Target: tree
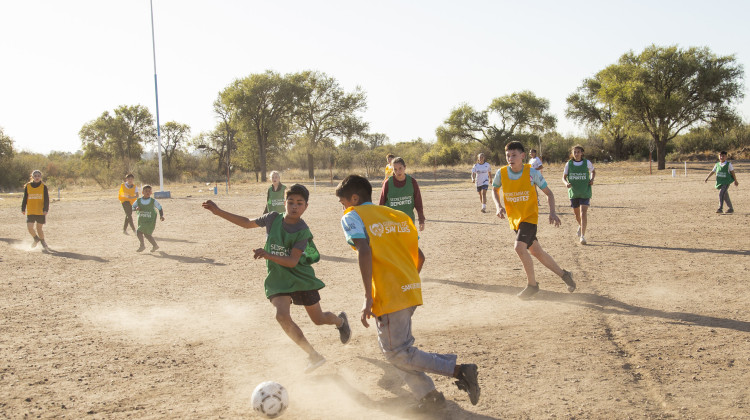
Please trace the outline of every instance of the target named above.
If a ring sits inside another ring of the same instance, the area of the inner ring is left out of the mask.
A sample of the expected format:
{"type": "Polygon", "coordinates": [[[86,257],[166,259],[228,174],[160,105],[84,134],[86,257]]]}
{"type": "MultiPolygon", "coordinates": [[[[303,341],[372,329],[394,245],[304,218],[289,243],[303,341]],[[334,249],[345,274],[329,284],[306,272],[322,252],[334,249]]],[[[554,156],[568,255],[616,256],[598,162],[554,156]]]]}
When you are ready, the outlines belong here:
{"type": "Polygon", "coordinates": [[[14,154],[13,143],[13,139],[9,136],[5,134],[3,129],[4,128],[0,127],[0,162],[4,163],[12,159],[14,154]]]}
{"type": "Polygon", "coordinates": [[[500,151],[504,150],[505,144],[521,134],[540,133],[553,129],[556,125],[556,118],[548,112],[549,106],[549,100],[538,97],[528,90],[501,97],[495,98],[485,111],[477,112],[469,105],[463,104],[453,110],[442,126],[436,130],[438,139],[454,139],[465,142],[476,141],[493,151],[493,160],[498,161],[500,151]],[[492,120],[499,121],[494,124],[492,120]]]}
{"type": "Polygon", "coordinates": [[[628,136],[626,127],[628,122],[621,113],[617,112],[613,103],[605,100],[600,94],[602,86],[600,76],[596,76],[585,79],[576,92],[568,96],[566,100],[568,104],[566,111],[566,117],[571,118],[581,124],[594,128],[599,128],[613,140],[614,158],[618,160],[623,159],[623,145],[628,136]]]}
{"type": "Polygon", "coordinates": [[[294,119],[299,129],[304,135],[307,141],[308,174],[310,179],[314,179],[314,159],[315,149],[323,142],[336,137],[343,138],[353,133],[364,133],[368,126],[355,114],[366,109],[366,95],[358,86],[352,93],[346,93],[335,79],[321,72],[307,71],[292,77],[293,82],[299,86],[299,93],[295,102],[294,119]]]}
{"type": "Polygon", "coordinates": [[[259,162],[262,182],[266,181],[267,154],[270,142],[277,141],[287,136],[290,130],[290,118],[294,101],[298,93],[289,76],[283,77],[271,70],[261,74],[254,74],[242,79],[237,79],[220,93],[220,99],[224,106],[236,113],[239,125],[250,137],[254,137],[258,146],[259,162]]]}
{"type": "Polygon", "coordinates": [[[140,105],[130,106],[122,105],[114,110],[113,116],[107,110],[98,118],[84,125],[79,133],[83,147],[85,159],[104,160],[109,168],[116,161],[124,162],[125,170],[132,170],[133,164],[139,160],[143,150],[143,144],[151,140],[154,136],[153,117],[148,109],[140,105]]]}
{"type": "Polygon", "coordinates": [[[162,125],[161,129],[163,142],[162,147],[167,167],[171,169],[172,165],[172,161],[176,151],[186,144],[190,136],[190,125],[178,123],[174,121],[169,121],[162,125]]]}
{"type": "Polygon", "coordinates": [[[616,64],[611,65],[597,74],[602,83],[599,95],[607,102],[615,104],[616,111],[623,114],[631,121],[636,123],[652,137],[657,151],[658,170],[665,169],[666,145],[682,131],[702,123],[715,125],[723,121],[737,119],[731,104],[743,98],[743,69],[734,56],[716,56],[707,47],[682,49],[676,46],[662,47],[652,45],[637,55],[631,51],[623,55],[616,64]]]}

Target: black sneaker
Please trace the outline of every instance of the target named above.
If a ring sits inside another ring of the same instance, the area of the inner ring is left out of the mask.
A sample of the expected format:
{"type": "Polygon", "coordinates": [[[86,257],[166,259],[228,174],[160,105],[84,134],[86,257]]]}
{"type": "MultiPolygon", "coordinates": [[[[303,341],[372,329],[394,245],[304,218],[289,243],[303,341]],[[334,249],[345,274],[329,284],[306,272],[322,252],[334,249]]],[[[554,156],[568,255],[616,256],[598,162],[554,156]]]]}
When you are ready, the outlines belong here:
{"type": "Polygon", "coordinates": [[[721,208],[717,210],[716,213],[718,214],[722,214],[723,212],[723,211],[721,208]]]}
{"type": "Polygon", "coordinates": [[[40,242],[43,247],[44,250],[49,251],[49,248],[44,239],[40,239],[40,242]]]}
{"type": "Polygon", "coordinates": [[[724,213],[729,214],[734,213],[734,212],[733,208],[730,208],[724,213]]]}
{"type": "Polygon", "coordinates": [[[521,299],[526,300],[532,298],[539,290],[539,286],[538,284],[534,286],[528,285],[527,285],[525,289],[516,295],[521,299]]]}
{"type": "Polygon", "coordinates": [[[339,331],[341,343],[343,344],[347,344],[351,337],[351,329],[349,325],[347,316],[345,312],[342,312],[337,316],[343,320],[343,323],[341,327],[336,327],[339,331]]]}
{"type": "MultiPolygon", "coordinates": [[[[573,280],[572,275],[573,274],[568,271],[563,270],[565,271],[562,277],[562,280],[566,283],[568,291],[572,293],[576,290],[576,284],[573,280]]],[[[583,244],[583,239],[582,242],[583,244]]]]}
{"type": "Polygon", "coordinates": [[[471,401],[472,405],[477,405],[480,395],[480,387],[478,383],[478,367],[474,364],[460,364],[458,379],[455,383],[458,388],[467,392],[471,401]]]}
{"type": "Polygon", "coordinates": [[[137,252],[141,252],[145,250],[145,246],[143,245],[142,245],[135,251],[137,252]]]}
{"type": "Polygon", "coordinates": [[[410,411],[418,413],[432,412],[440,410],[444,408],[446,403],[446,399],[442,393],[436,390],[431,390],[428,394],[418,401],[418,402],[410,411]]]}
{"type": "Polygon", "coordinates": [[[150,252],[154,252],[158,250],[159,248],[159,246],[158,245],[154,245],[150,251],[150,252]]]}
{"type": "Polygon", "coordinates": [[[40,242],[40,238],[36,236],[35,235],[33,245],[32,243],[31,248],[35,248],[38,244],[40,242]]]}

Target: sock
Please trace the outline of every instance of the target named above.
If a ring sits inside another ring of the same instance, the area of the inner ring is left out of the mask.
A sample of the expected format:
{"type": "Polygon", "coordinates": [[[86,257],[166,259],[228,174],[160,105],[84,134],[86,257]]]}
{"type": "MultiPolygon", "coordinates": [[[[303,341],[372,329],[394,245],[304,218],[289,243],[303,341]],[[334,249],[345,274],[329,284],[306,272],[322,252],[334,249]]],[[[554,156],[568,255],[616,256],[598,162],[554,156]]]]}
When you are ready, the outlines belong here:
{"type": "Polygon", "coordinates": [[[483,210],[484,209],[486,208],[486,204],[484,202],[482,205],[483,210]]]}

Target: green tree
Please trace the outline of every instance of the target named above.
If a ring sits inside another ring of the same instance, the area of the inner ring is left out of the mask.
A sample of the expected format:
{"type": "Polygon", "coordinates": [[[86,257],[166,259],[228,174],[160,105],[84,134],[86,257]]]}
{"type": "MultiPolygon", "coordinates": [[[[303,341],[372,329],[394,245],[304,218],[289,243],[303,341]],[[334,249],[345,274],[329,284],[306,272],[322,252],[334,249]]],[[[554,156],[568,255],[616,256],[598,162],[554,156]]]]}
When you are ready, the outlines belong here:
{"type": "Polygon", "coordinates": [[[190,136],[190,125],[178,123],[174,121],[169,121],[161,126],[162,139],[162,150],[167,168],[172,169],[172,162],[176,152],[186,145],[190,136]]]}
{"type": "Polygon", "coordinates": [[[270,143],[282,141],[290,132],[291,116],[295,99],[299,93],[297,87],[290,80],[290,76],[283,76],[271,71],[251,75],[242,79],[237,79],[220,93],[220,98],[224,106],[236,113],[239,125],[247,134],[249,138],[254,137],[257,143],[258,157],[262,182],[266,181],[267,156],[270,143]]]}
{"type": "Polygon", "coordinates": [[[683,130],[701,124],[718,124],[722,121],[737,119],[731,104],[743,98],[743,69],[734,56],[716,56],[707,47],[682,49],[676,46],[662,47],[651,45],[638,55],[631,51],[621,56],[617,64],[611,65],[597,74],[601,82],[600,96],[607,102],[615,104],[617,112],[621,112],[631,121],[636,123],[652,137],[657,151],[658,170],[665,169],[666,145],[683,130]]]}
{"type": "MultiPolygon", "coordinates": [[[[500,151],[504,150],[505,144],[521,134],[542,133],[555,128],[557,122],[555,116],[549,113],[549,100],[538,97],[530,91],[522,91],[494,99],[485,111],[477,111],[467,104],[463,104],[453,110],[442,126],[435,131],[439,139],[453,139],[465,142],[477,141],[493,151],[493,160],[498,161],[500,151]]],[[[443,145],[448,146],[448,142],[443,145]]]]}
{"type": "Polygon", "coordinates": [[[2,127],[0,127],[0,169],[0,187],[10,187],[16,183],[15,177],[11,168],[13,162],[13,158],[15,153],[13,147],[13,140],[10,136],[6,135],[2,127]]]}
{"type": "Polygon", "coordinates": [[[308,175],[310,179],[314,179],[314,158],[316,149],[318,145],[334,138],[340,138],[366,132],[367,124],[360,119],[357,113],[366,109],[366,94],[358,87],[351,93],[346,93],[336,80],[322,72],[312,71],[307,71],[292,77],[292,81],[299,86],[299,94],[295,99],[294,120],[307,141],[307,159],[308,175]]]}
{"type": "Polygon", "coordinates": [[[616,160],[624,159],[623,150],[624,143],[628,136],[627,131],[628,120],[622,114],[617,112],[614,103],[606,101],[600,94],[602,84],[598,74],[593,77],[585,79],[577,91],[567,97],[566,117],[570,118],[583,125],[601,130],[613,140],[613,153],[616,160]]]}

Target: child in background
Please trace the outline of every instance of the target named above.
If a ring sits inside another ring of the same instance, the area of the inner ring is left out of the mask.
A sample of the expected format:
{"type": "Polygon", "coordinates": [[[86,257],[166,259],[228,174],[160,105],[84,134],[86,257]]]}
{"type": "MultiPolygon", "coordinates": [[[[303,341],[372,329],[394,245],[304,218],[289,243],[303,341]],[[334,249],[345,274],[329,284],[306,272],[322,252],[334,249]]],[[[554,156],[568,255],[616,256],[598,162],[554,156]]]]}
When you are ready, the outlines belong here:
{"type": "Polygon", "coordinates": [[[46,222],[46,216],[49,210],[49,199],[48,188],[42,181],[42,173],[38,170],[34,170],[31,174],[30,181],[24,187],[24,194],[21,209],[23,215],[26,215],[27,228],[33,239],[33,243],[30,248],[35,248],[41,241],[44,251],[50,251],[45,241],[43,226],[46,222]]]}
{"type": "MultiPolygon", "coordinates": [[[[537,155],[536,149],[531,149],[529,153],[530,158],[528,163],[530,164],[532,169],[535,169],[541,173],[543,169],[543,163],[541,159],[537,155]]],[[[535,190],[537,193],[537,203],[539,206],[538,191],[537,186],[535,184],[535,190]]]]}
{"type": "Polygon", "coordinates": [[[417,243],[418,234],[411,218],[402,212],[394,212],[389,208],[371,203],[372,187],[368,180],[358,175],[350,175],[339,184],[335,192],[344,208],[344,215],[341,222],[347,243],[356,250],[365,295],[360,321],[365,327],[369,327],[368,319],[375,316],[379,345],[388,362],[395,366],[418,400],[417,410],[427,411],[440,408],[445,405],[445,398],[441,392],[437,391],[433,381],[425,372],[454,377],[458,388],[467,392],[473,405],[477,404],[480,394],[477,365],[473,364],[456,364],[457,355],[450,354],[427,353],[415,347],[411,329],[412,316],[417,306],[422,305],[421,281],[419,275],[420,260],[417,243]]]}
{"type": "Polygon", "coordinates": [[[553,258],[543,250],[536,237],[538,217],[538,210],[536,190],[533,186],[537,185],[547,196],[550,210],[549,217],[550,224],[560,225],[560,218],[555,214],[554,197],[542,175],[528,164],[524,164],[525,156],[523,145],[517,141],[512,141],[505,146],[507,165],[498,170],[493,181],[493,197],[497,211],[496,215],[501,219],[505,218],[507,208],[507,216],[510,226],[517,234],[514,248],[522,263],[527,277],[527,287],[516,296],[522,299],[528,299],[534,296],[539,290],[539,286],[535,278],[533,256],[545,266],[557,275],[561,277],[568,287],[569,292],[575,291],[576,286],[571,273],[560,268],[553,258]],[[500,201],[499,192],[502,187],[503,193],[504,209],[500,201]]]}
{"type": "Polygon", "coordinates": [[[727,209],[726,213],[730,214],[734,212],[733,207],[728,192],[729,186],[734,182],[735,186],[738,186],[738,182],[732,165],[727,159],[727,151],[721,151],[718,156],[719,160],[707,176],[704,182],[707,182],[713,173],[716,173],[716,181],[715,188],[719,190],[719,197],[720,205],[716,213],[723,213],[723,208],[725,201],[727,205],[727,209]]]}
{"type": "Polygon", "coordinates": [[[595,170],[591,161],[583,158],[584,153],[584,149],[581,145],[577,145],[572,148],[571,154],[571,158],[564,168],[563,180],[568,190],[571,206],[575,214],[578,225],[577,236],[582,246],[587,243],[585,237],[587,225],[587,213],[592,195],[592,186],[594,182],[595,174],[595,170]]]}
{"type": "Polygon", "coordinates": [[[393,175],[393,171],[392,162],[395,157],[395,155],[391,153],[388,153],[386,157],[387,161],[387,164],[385,168],[385,176],[384,181],[388,179],[389,177],[393,175]]]}
{"type": "Polygon", "coordinates": [[[485,162],[485,155],[481,152],[477,157],[477,163],[472,168],[472,174],[471,176],[472,182],[475,182],[481,205],[481,212],[486,213],[486,204],[487,200],[486,197],[489,186],[489,179],[491,172],[491,165],[487,162],[485,162]]]}
{"type": "Polygon", "coordinates": [[[133,210],[138,212],[138,221],[137,236],[141,246],[137,249],[137,253],[145,250],[144,235],[152,246],[150,253],[160,249],[152,235],[154,228],[155,230],[157,210],[161,221],[165,220],[162,207],[157,200],[151,198],[153,188],[149,185],[144,185],[142,189],[143,197],[136,199],[132,206],[133,210]]]}
{"type": "Polygon", "coordinates": [[[266,205],[263,212],[265,214],[273,211],[279,213],[283,213],[285,210],[285,194],[286,186],[280,183],[280,174],[277,170],[270,173],[272,184],[268,189],[267,194],[266,205]]]}
{"type": "Polygon", "coordinates": [[[118,197],[125,213],[125,219],[122,233],[127,234],[127,228],[129,225],[135,234],[136,232],[132,216],[132,206],[139,196],[139,189],[134,183],[134,175],[130,173],[126,175],[124,182],[120,186],[118,197]]]}
{"type": "Polygon", "coordinates": [[[308,315],[315,325],[335,325],[339,332],[341,342],[345,344],[350,340],[351,332],[346,315],[343,311],[337,316],[331,312],[322,312],[318,290],[326,285],[316,277],[312,264],[319,261],[320,256],[313,242],[313,237],[307,225],[301,218],[308,206],[309,192],[303,185],[294,184],[286,192],[285,213],[269,212],[254,220],[224,211],[210,200],[203,203],[202,207],[232,223],[245,228],[266,227],[266,247],[253,250],[255,259],[266,259],[268,274],[264,283],[265,293],[270,302],[276,309],[276,320],[291,339],[308,354],[308,363],[304,373],[308,373],[325,363],[326,359],[312,347],[297,324],[291,318],[290,310],[291,304],[305,306],[308,315]]]}

